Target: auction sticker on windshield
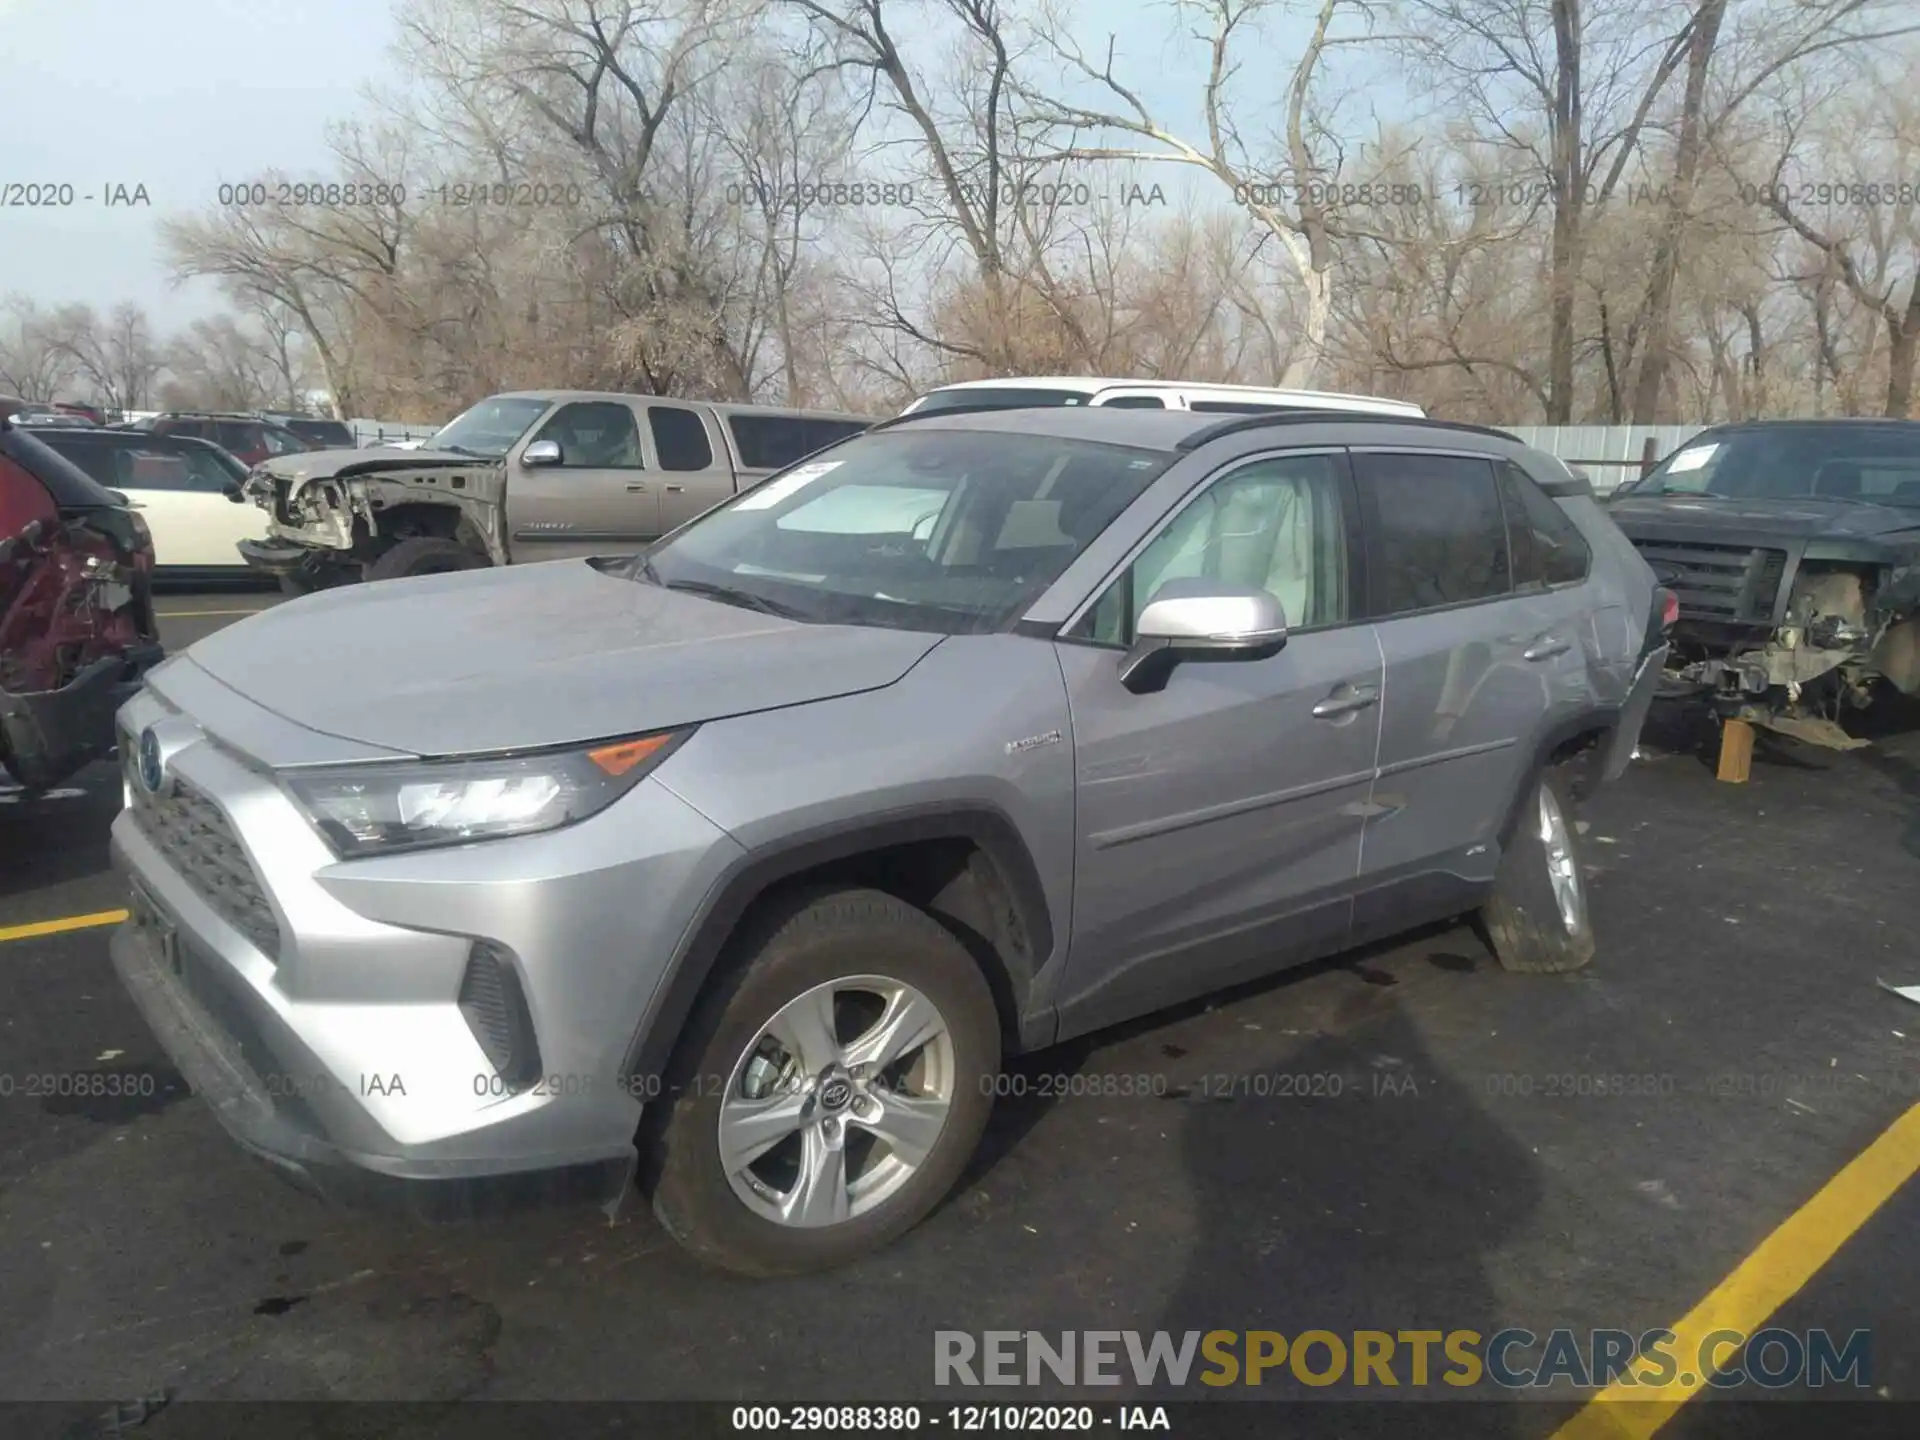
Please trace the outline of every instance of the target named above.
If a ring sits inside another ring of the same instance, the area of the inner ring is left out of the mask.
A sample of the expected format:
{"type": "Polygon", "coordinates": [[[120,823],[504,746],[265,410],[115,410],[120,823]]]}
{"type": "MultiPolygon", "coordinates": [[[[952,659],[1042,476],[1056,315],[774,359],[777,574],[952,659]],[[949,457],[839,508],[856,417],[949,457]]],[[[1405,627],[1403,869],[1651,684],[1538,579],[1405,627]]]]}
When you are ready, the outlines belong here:
{"type": "Polygon", "coordinates": [[[1720,446],[1716,442],[1684,449],[1675,457],[1668,468],[1670,474],[1695,470],[1705,466],[1720,446]]]}
{"type": "Polygon", "coordinates": [[[840,465],[841,461],[834,460],[806,464],[752,491],[734,507],[736,511],[755,510],[771,507],[840,465]]]}

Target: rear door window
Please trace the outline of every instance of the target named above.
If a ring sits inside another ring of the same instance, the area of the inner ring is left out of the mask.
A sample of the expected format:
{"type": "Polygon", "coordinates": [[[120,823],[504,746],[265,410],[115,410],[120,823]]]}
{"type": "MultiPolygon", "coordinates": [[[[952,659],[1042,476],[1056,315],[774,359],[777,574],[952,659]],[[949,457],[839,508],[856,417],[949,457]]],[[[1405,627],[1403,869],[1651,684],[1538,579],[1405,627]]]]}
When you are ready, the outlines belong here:
{"type": "MultiPolygon", "coordinates": [[[[210,427],[212,434],[206,437],[230,452],[237,454],[254,452],[264,448],[261,444],[258,427],[238,422],[223,422],[210,427]]],[[[196,432],[196,438],[205,432],[196,432]]]]}
{"type": "Polygon", "coordinates": [[[1487,600],[1510,594],[1513,588],[1507,529],[1493,464],[1484,458],[1412,453],[1358,452],[1352,456],[1366,520],[1371,608],[1376,617],[1410,613],[1487,600]]]}
{"type": "Polygon", "coordinates": [[[661,469],[668,471],[697,471],[712,468],[713,453],[704,421],[696,411],[677,406],[649,405],[648,421],[661,469]]]}

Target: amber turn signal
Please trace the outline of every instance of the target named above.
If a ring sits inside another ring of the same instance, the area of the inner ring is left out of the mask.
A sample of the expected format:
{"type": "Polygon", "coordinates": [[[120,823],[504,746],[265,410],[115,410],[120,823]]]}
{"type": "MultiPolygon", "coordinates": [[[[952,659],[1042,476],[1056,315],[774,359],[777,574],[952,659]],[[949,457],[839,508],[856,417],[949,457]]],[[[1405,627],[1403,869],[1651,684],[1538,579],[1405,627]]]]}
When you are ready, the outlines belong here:
{"type": "Polygon", "coordinates": [[[600,747],[587,752],[587,758],[609,776],[622,776],[667,744],[674,737],[669,734],[662,734],[600,747]]]}

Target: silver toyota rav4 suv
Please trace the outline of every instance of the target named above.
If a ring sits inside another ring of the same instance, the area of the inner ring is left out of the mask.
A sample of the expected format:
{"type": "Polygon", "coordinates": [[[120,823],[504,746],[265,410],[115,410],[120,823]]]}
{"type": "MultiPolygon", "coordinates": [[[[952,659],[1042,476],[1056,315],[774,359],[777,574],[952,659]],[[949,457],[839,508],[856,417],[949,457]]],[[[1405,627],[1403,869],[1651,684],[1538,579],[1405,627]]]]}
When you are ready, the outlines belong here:
{"type": "Polygon", "coordinates": [[[798,464],[632,556],[430,576],[300,598],[215,634],[160,667],[120,716],[127,802],[112,839],[134,899],[112,948],[117,970],[179,1067],[241,1144],[324,1191],[423,1186],[581,1167],[617,1197],[642,1191],[672,1234],[711,1263],[757,1275],[831,1266],[896,1238],[941,1201],[977,1145],[1003,1058],[1441,917],[1478,913],[1494,954],[1514,971],[1571,969],[1594,952],[1574,804],[1628,762],[1666,646],[1654,576],[1564,465],[1493,430],[1410,418],[1052,409],[899,418],[798,464]]]}

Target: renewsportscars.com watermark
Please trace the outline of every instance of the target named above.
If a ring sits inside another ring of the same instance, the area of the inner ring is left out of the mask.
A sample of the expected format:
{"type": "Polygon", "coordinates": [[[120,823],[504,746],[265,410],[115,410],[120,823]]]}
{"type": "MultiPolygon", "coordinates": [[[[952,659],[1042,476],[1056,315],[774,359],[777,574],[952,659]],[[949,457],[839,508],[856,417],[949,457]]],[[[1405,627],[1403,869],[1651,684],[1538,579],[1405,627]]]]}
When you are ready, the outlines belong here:
{"type": "Polygon", "coordinates": [[[1542,1336],[1518,1327],[1485,1334],[1472,1330],[1307,1330],[1291,1336],[1268,1330],[1243,1331],[935,1331],[934,1380],[937,1387],[1021,1386],[1054,1383],[1072,1386],[1252,1386],[1289,1380],[1310,1386],[1401,1387],[1494,1385],[1508,1390],[1705,1383],[1714,1388],[1871,1387],[1871,1332],[1857,1329],[1840,1339],[1825,1330],[1713,1331],[1685,1350],[1672,1330],[1554,1329],[1542,1336]]]}

